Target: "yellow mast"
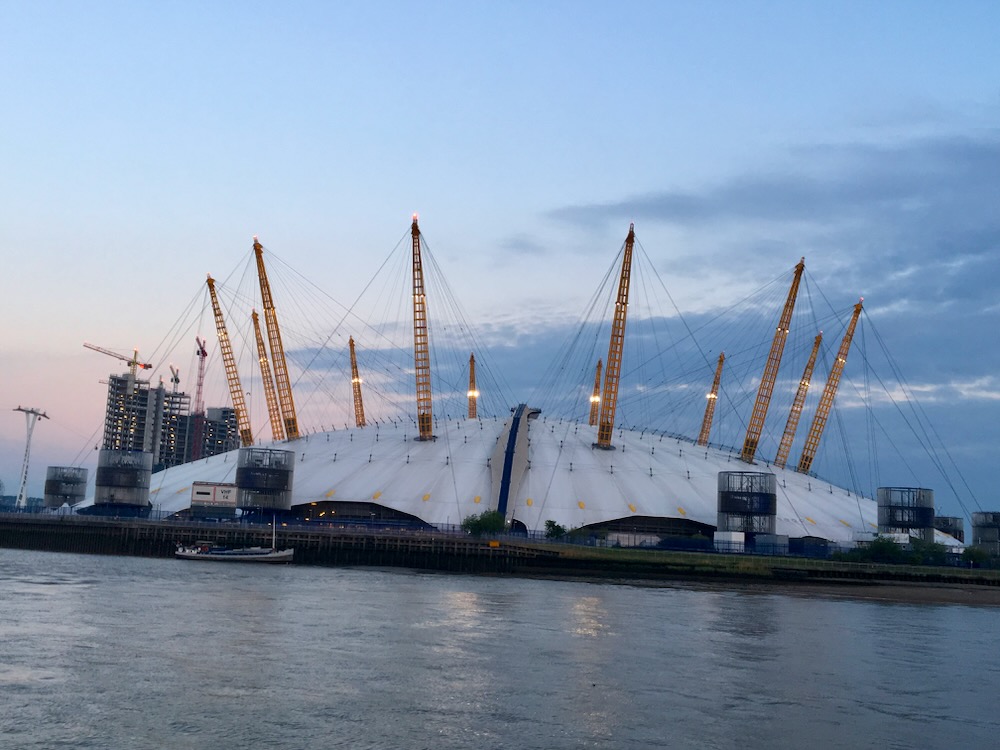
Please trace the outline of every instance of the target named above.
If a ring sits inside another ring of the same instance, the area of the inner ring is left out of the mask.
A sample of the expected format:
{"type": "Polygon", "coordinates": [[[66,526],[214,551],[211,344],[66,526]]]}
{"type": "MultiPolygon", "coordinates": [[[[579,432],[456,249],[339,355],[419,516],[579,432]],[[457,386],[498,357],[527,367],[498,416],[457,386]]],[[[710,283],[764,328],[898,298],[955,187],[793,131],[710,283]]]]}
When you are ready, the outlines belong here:
{"type": "Polygon", "coordinates": [[[814,345],[800,381],[796,395],[793,402],[774,463],[778,468],[784,468],[793,442],[811,379],[817,355],[822,339],[822,331],[815,338],[814,345]]]}
{"type": "Polygon", "coordinates": [[[287,439],[292,440],[299,438],[298,425],[281,337],[269,283],[263,260],[263,248],[255,235],[253,247],[255,253],[265,321],[274,369],[274,373],[279,403],[287,439]]]}
{"type": "Polygon", "coordinates": [[[860,298],[854,309],[852,317],[826,383],[809,432],[797,469],[801,473],[808,473],[815,457],[821,438],[833,404],[859,317],[863,308],[863,298],[860,298]]]}
{"type": "Polygon", "coordinates": [[[590,402],[589,425],[596,426],[598,422],[599,406],[601,401],[600,392],[600,384],[602,369],[602,360],[599,359],[596,366],[595,377],[593,391],[590,402]]]}
{"type": "Polygon", "coordinates": [[[700,434],[698,439],[697,444],[704,447],[708,444],[710,431],[714,415],[715,406],[717,402],[718,394],[723,366],[725,359],[725,354],[721,351],[718,361],[711,390],[707,397],[707,403],[700,434]]]}
{"type": "Polygon", "coordinates": [[[285,439],[285,435],[279,406],[275,391],[271,370],[259,322],[258,314],[253,310],[252,317],[262,380],[264,387],[272,432],[272,436],[275,441],[281,441],[285,439]]]}
{"type": "Polygon", "coordinates": [[[615,310],[608,355],[608,363],[605,373],[603,396],[600,407],[597,447],[608,450],[612,449],[611,441],[614,425],[625,330],[634,240],[634,224],[631,224],[625,243],[615,310]]]}
{"type": "Polygon", "coordinates": [[[214,279],[208,274],[207,285],[210,293],[221,350],[241,442],[244,447],[253,446],[253,437],[245,401],[224,319],[216,293],[214,279]]]}
{"type": "Polygon", "coordinates": [[[418,440],[431,440],[433,427],[431,386],[426,299],[424,286],[418,217],[415,212],[411,227],[412,249],[413,318],[414,322],[414,352],[417,406],[418,440]]]}
{"type": "Polygon", "coordinates": [[[783,350],[788,334],[798,288],[804,268],[804,257],[795,267],[793,280],[772,344],[751,417],[741,455],[742,460],[752,464],[763,428],[777,376],[783,350]]]}
{"type": "Polygon", "coordinates": [[[355,415],[356,427],[362,427],[366,426],[361,386],[362,381],[359,375],[356,356],[354,339],[350,336],[349,341],[349,346],[351,369],[351,378],[355,415]]]}
{"type": "Polygon", "coordinates": [[[470,376],[469,376],[468,407],[468,419],[477,419],[477,400],[480,395],[476,385],[475,364],[474,354],[470,352],[469,368],[470,376]]]}

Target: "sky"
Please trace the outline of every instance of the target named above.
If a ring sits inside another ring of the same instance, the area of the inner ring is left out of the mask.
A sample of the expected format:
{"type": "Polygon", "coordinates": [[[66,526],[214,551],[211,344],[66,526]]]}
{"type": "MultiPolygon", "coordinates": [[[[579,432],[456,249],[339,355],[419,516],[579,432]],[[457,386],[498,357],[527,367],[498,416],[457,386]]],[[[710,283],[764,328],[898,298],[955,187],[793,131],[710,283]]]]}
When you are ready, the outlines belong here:
{"type": "MultiPolygon", "coordinates": [[[[40,494],[46,465],[80,461],[102,420],[105,379],[116,363],[81,346],[85,340],[122,352],[155,350],[210,274],[223,278],[246,259],[252,235],[335,299],[350,302],[405,233],[414,211],[469,319],[518,348],[508,381],[526,384],[546,368],[526,351],[545,352],[573,326],[632,223],[681,311],[707,315],[787,271],[803,256],[822,293],[848,307],[861,295],[983,509],[1000,507],[993,480],[1000,441],[999,327],[1000,223],[1000,6],[990,2],[620,2],[470,3],[0,2],[0,248],[4,270],[0,310],[0,477],[8,493],[16,492],[26,436],[19,404],[48,412],[34,433],[28,494],[40,494]]],[[[960,514],[959,505],[944,499],[942,512],[960,514]]]]}

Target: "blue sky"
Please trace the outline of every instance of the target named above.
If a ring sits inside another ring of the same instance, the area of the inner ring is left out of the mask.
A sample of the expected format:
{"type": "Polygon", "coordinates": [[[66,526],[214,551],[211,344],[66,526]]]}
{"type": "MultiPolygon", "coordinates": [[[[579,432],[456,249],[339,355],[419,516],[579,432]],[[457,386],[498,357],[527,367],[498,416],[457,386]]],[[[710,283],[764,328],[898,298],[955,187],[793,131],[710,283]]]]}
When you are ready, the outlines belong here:
{"type": "Polygon", "coordinates": [[[81,348],[84,340],[124,351],[155,348],[209,272],[224,276],[248,251],[252,234],[339,300],[351,301],[408,227],[413,210],[471,318],[536,342],[576,319],[632,221],[681,308],[694,314],[721,307],[791,267],[802,254],[828,294],[850,302],[862,293],[911,381],[926,389],[982,503],[993,503],[990,471],[1000,446],[996,339],[1000,269],[1000,53],[995,42],[1000,10],[990,2],[309,3],[0,2],[0,246],[4,261],[0,363],[0,479],[14,492],[23,448],[22,404],[47,409],[52,418],[36,431],[31,485],[38,493],[46,464],[69,462],[85,447],[100,420],[109,362],[81,348]]]}

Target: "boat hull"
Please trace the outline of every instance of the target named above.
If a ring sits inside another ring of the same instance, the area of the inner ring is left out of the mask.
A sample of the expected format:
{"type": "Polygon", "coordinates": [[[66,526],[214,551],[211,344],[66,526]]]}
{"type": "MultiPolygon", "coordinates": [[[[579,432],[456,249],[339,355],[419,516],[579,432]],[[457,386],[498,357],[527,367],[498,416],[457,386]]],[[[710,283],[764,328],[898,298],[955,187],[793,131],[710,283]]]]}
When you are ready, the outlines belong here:
{"type": "Polygon", "coordinates": [[[176,550],[175,555],[178,559],[229,562],[249,562],[286,564],[293,562],[294,548],[279,550],[264,548],[220,549],[186,548],[180,547],[176,550]]]}

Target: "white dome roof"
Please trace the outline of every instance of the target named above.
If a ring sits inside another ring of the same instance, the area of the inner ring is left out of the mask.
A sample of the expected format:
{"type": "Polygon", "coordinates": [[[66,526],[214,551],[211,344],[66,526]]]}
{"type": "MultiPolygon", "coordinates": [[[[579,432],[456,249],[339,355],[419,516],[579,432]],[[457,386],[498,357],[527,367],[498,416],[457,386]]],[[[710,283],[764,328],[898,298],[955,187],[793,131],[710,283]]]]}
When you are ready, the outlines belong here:
{"type": "MultiPolygon", "coordinates": [[[[873,500],[790,469],[745,464],[735,454],[671,437],[625,429],[616,430],[612,440],[616,450],[595,450],[596,428],[576,422],[541,417],[522,421],[528,425],[527,464],[512,483],[507,512],[533,530],[542,530],[548,519],[570,528],[632,516],[676,518],[716,526],[719,471],[758,471],[775,473],[777,486],[777,533],[791,537],[814,536],[845,543],[876,530],[877,510],[873,500]]],[[[294,442],[260,446],[295,451],[292,506],[326,500],[372,502],[415,516],[431,524],[456,524],[469,515],[496,508],[496,455],[503,455],[508,419],[437,421],[434,441],[416,441],[414,425],[398,423],[312,434],[294,442]]],[[[190,506],[192,482],[235,482],[237,451],[160,471],[152,476],[150,502],[164,512],[177,512],[190,506]]]]}

